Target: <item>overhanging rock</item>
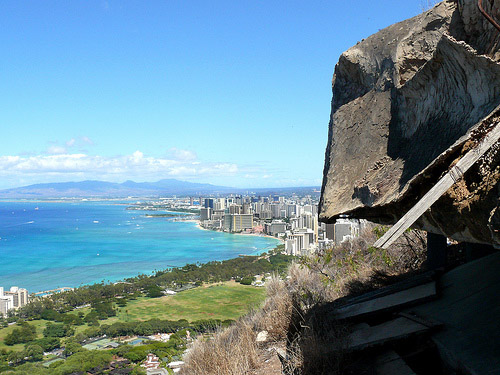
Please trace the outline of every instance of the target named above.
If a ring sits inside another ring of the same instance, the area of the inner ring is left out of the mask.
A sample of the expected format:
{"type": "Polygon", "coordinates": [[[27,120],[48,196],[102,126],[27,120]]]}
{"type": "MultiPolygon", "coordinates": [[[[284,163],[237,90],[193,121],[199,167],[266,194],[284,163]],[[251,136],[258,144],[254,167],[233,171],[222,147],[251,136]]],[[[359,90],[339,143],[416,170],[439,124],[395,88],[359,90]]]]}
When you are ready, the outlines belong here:
{"type": "MultiPolygon", "coordinates": [[[[320,220],[332,223],[341,213],[392,225],[421,198],[453,164],[475,144],[474,136],[500,120],[500,55],[499,50],[500,34],[481,15],[474,0],[445,1],[419,16],[393,25],[366,39],[342,54],[336,67],[333,82],[333,96],[320,209],[320,220]]],[[[500,245],[500,158],[499,145],[495,145],[466,173],[464,178],[454,185],[416,222],[415,226],[459,240],[500,245]]],[[[497,17],[500,0],[482,2],[487,11],[497,17]]]]}

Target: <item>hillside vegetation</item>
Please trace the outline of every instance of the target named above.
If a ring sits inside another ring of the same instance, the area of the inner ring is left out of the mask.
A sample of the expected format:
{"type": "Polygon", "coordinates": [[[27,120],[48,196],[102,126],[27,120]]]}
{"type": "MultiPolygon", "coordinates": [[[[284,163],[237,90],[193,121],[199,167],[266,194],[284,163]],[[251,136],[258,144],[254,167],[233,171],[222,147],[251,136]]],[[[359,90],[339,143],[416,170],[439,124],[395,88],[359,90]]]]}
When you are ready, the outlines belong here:
{"type": "Polygon", "coordinates": [[[218,327],[227,326],[251,309],[259,308],[265,297],[265,289],[244,284],[258,274],[283,273],[293,258],[281,255],[278,250],[260,256],[242,257],[220,262],[211,262],[207,264],[190,264],[183,267],[160,271],[152,276],[141,275],[116,284],[97,284],[83,287],[35,300],[0,322],[5,327],[0,329],[0,371],[15,374],[68,374],[89,369],[87,362],[103,368],[109,365],[111,356],[104,353],[86,349],[81,346],[102,337],[115,338],[134,335],[146,336],[158,333],[173,333],[168,343],[145,341],[143,345],[134,346],[123,343],[110,353],[128,359],[135,373],[142,373],[138,366],[150,351],[166,360],[179,357],[185,350],[190,334],[211,332],[218,327]],[[49,352],[62,348],[62,360],[51,364],[48,370],[41,363],[55,357],[51,354],[45,357],[44,352],[49,352]],[[177,290],[177,295],[165,295],[165,290],[177,290]]]}
{"type": "Polygon", "coordinates": [[[267,298],[262,308],[247,315],[228,328],[220,330],[213,340],[195,342],[187,357],[182,374],[201,375],[279,374],[282,368],[279,363],[272,369],[270,364],[278,357],[268,355],[282,349],[290,356],[287,364],[289,373],[302,374],[341,373],[345,362],[341,354],[347,328],[321,315],[319,307],[342,296],[356,294],[388,284],[408,273],[417,272],[422,266],[424,258],[425,238],[420,231],[407,231],[398,242],[387,250],[376,249],[369,246],[387,230],[383,227],[373,227],[356,239],[293,263],[289,268],[287,278],[274,277],[267,285],[267,298]],[[257,334],[267,332],[267,338],[261,342],[256,341],[257,334]],[[338,355],[332,355],[336,346],[338,355]]]}

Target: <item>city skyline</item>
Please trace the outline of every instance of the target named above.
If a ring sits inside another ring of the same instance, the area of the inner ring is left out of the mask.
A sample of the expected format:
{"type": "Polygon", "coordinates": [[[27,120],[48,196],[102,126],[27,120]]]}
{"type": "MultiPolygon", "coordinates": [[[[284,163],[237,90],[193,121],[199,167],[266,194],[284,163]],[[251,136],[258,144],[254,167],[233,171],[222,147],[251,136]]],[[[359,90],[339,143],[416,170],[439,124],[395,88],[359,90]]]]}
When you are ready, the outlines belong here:
{"type": "Polygon", "coordinates": [[[41,4],[12,2],[0,4],[0,40],[4,46],[1,55],[3,89],[0,94],[3,105],[0,117],[4,130],[0,160],[0,189],[43,183],[96,179],[119,183],[131,179],[139,182],[170,178],[225,186],[256,188],[263,187],[316,186],[321,184],[331,100],[331,82],[334,66],[343,51],[380,29],[421,12],[421,1],[384,1],[375,10],[367,0],[352,4],[338,2],[276,2],[268,3],[219,1],[214,3],[148,2],[89,1],[84,3],[52,1],[41,4]]]}

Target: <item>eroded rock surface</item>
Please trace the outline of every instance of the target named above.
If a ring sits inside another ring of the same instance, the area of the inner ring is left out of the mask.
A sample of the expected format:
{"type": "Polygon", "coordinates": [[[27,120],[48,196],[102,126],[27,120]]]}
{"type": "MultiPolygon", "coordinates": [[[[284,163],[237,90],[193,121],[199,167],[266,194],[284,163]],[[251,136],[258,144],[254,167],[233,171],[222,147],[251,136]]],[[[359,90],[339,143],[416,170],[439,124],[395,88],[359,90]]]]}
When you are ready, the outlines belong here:
{"type": "MultiPolygon", "coordinates": [[[[475,0],[443,1],[430,10],[416,17],[393,25],[371,36],[342,54],[335,68],[332,91],[333,95],[320,210],[320,219],[327,222],[335,220],[341,213],[382,223],[393,224],[422,197],[450,167],[451,163],[467,151],[474,143],[471,138],[478,129],[485,129],[500,119],[500,112],[496,109],[500,104],[500,33],[480,14],[475,0]]],[[[500,156],[497,147],[493,147],[475,166],[419,219],[415,226],[459,240],[500,245],[499,225],[500,221],[500,156]]],[[[483,0],[483,5],[490,14],[500,20],[500,0],[483,0]]]]}

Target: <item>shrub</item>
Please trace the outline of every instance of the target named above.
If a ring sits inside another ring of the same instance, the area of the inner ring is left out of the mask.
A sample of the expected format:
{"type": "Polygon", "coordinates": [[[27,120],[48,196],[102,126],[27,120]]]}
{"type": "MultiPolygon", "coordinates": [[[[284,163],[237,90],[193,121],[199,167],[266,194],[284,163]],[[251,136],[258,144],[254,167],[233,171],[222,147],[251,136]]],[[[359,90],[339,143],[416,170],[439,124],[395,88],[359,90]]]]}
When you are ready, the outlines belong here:
{"type": "Polygon", "coordinates": [[[153,285],[149,287],[147,291],[147,296],[150,298],[156,298],[161,297],[163,296],[163,292],[161,288],[160,287],[156,285],[153,285]]]}
{"type": "Polygon", "coordinates": [[[248,277],[244,277],[240,280],[240,284],[245,285],[251,285],[255,278],[250,276],[246,276],[248,277]]]}

